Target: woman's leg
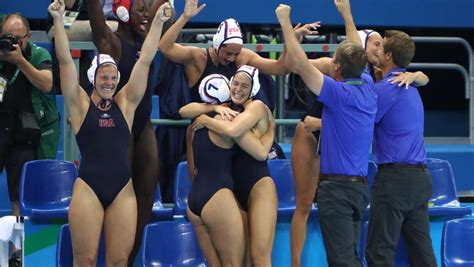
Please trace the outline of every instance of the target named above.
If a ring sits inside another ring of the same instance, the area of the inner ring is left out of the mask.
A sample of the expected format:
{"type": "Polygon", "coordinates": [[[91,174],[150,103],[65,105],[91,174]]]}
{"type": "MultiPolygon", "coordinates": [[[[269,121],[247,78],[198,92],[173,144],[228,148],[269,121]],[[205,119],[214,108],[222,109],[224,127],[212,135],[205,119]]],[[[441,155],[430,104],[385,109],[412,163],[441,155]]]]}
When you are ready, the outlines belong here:
{"type": "Polygon", "coordinates": [[[97,260],[99,243],[104,216],[103,208],[99,200],[94,192],[82,179],[78,178],[74,183],[73,194],[69,208],[68,220],[69,220],[72,244],[73,252],[74,266],[96,266],[97,260]]]}
{"type": "Polygon", "coordinates": [[[223,266],[233,266],[238,267],[243,266],[245,250],[245,241],[243,225],[239,207],[231,190],[227,189],[219,189],[205,205],[201,213],[201,218],[208,230],[209,234],[223,266]]]}
{"type": "Polygon", "coordinates": [[[131,179],[129,181],[106,210],[104,218],[104,230],[106,259],[106,266],[127,266],[127,262],[134,243],[137,220],[137,204],[131,179]]]}
{"type": "Polygon", "coordinates": [[[252,261],[250,253],[250,237],[249,228],[248,213],[242,209],[240,209],[244,229],[245,243],[245,251],[244,266],[249,267],[253,266],[252,265],[252,261]]]}
{"type": "Polygon", "coordinates": [[[209,266],[221,266],[220,260],[216,250],[213,244],[208,230],[206,226],[198,215],[194,214],[188,207],[187,210],[187,216],[189,221],[190,221],[194,228],[199,245],[204,256],[209,266]]]}
{"type": "Polygon", "coordinates": [[[192,143],[193,141],[194,131],[191,125],[190,124],[187,128],[186,133],[186,157],[188,165],[188,172],[190,176],[191,180],[194,179],[195,175],[193,151],[192,143]]]}
{"type": "Polygon", "coordinates": [[[136,199],[138,211],[137,216],[136,231],[136,235],[133,249],[130,254],[129,265],[132,266],[136,255],[141,245],[143,232],[145,225],[149,223],[151,218],[155,192],[157,187],[159,172],[159,165],[158,152],[156,138],[150,121],[148,122],[142,132],[140,137],[133,144],[132,178],[133,182],[133,187],[136,193],[136,199]]]}
{"type": "Polygon", "coordinates": [[[317,183],[319,179],[319,157],[316,151],[317,145],[317,141],[314,135],[309,131],[304,128],[304,125],[301,121],[297,126],[294,138],[292,144],[291,158],[294,177],[294,181],[296,193],[296,209],[292,218],[290,230],[292,267],[296,267],[301,265],[301,256],[306,236],[307,220],[310,214],[317,187],[317,183]]]}
{"type": "Polygon", "coordinates": [[[250,234],[250,250],[253,266],[271,266],[272,249],[274,240],[277,215],[278,201],[276,187],[271,177],[264,177],[257,182],[253,187],[250,193],[248,205],[249,232],[250,234]]]}

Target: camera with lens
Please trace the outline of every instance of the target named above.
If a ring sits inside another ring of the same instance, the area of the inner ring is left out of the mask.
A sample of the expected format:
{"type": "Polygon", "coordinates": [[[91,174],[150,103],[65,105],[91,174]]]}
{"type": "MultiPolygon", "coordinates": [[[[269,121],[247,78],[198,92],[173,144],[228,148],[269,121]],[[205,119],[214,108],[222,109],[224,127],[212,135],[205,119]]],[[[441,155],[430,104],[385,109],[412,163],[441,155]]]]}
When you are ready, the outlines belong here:
{"type": "Polygon", "coordinates": [[[10,33],[5,33],[0,36],[0,51],[2,52],[6,52],[13,51],[14,49],[13,45],[16,44],[18,44],[18,40],[15,36],[10,33]]]}

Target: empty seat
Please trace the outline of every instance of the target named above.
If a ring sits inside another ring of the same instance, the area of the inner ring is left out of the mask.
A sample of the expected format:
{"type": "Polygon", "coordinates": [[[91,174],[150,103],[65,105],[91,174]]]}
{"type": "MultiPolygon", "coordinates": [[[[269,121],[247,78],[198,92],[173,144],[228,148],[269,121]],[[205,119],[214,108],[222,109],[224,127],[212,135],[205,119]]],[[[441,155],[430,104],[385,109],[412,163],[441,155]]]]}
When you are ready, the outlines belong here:
{"type": "Polygon", "coordinates": [[[471,207],[467,205],[462,205],[459,203],[455,185],[453,172],[450,164],[447,160],[428,158],[427,160],[427,164],[432,177],[432,197],[429,201],[429,214],[433,216],[437,216],[441,215],[446,216],[462,216],[471,214],[471,207]]]}
{"type": "MultiPolygon", "coordinates": [[[[291,160],[287,159],[277,159],[275,160],[269,160],[268,163],[270,174],[275,183],[278,195],[278,216],[292,216],[296,208],[296,196],[293,177],[293,173],[292,169],[291,160]]],[[[313,204],[312,211],[313,214],[317,212],[317,209],[313,204]]]]}
{"type": "Polygon", "coordinates": [[[446,222],[443,228],[441,250],[442,266],[447,267],[455,267],[474,266],[474,254],[473,250],[474,246],[474,218],[469,218],[456,219],[446,222]]]}
{"type": "Polygon", "coordinates": [[[159,220],[168,219],[172,219],[173,217],[173,209],[171,208],[166,208],[163,206],[160,188],[159,184],[157,184],[157,187],[155,192],[154,201],[152,209],[152,214],[154,218],[159,220]]]}
{"type": "Polygon", "coordinates": [[[189,222],[183,221],[165,221],[149,224],[145,228],[144,233],[142,253],[142,258],[143,266],[161,266],[174,267],[197,266],[207,266],[196,239],[193,227],[189,222]]]}
{"type": "Polygon", "coordinates": [[[179,163],[177,167],[175,176],[174,193],[174,215],[186,215],[187,201],[188,195],[191,187],[191,183],[189,175],[188,170],[187,162],[184,161],[179,163]]]}
{"type": "Polygon", "coordinates": [[[22,171],[20,186],[20,212],[22,216],[27,216],[32,220],[59,219],[67,219],[68,209],[72,194],[73,184],[77,176],[77,170],[74,164],[68,161],[54,160],[35,160],[24,164],[22,171]]]}
{"type": "MultiPolygon", "coordinates": [[[[60,231],[58,236],[58,240],[56,250],[56,267],[73,267],[73,256],[71,240],[70,229],[69,224],[61,225],[60,231]]],[[[103,236],[101,236],[100,241],[98,257],[97,262],[97,266],[101,267],[105,265],[105,249],[103,236]]]]}
{"type": "MultiPolygon", "coordinates": [[[[399,242],[398,243],[395,258],[394,266],[399,267],[406,267],[410,266],[409,259],[405,242],[403,235],[404,234],[400,234],[399,242]]],[[[361,227],[361,235],[359,247],[359,258],[362,262],[362,266],[368,266],[365,256],[365,249],[367,240],[368,228],[368,223],[367,221],[363,221],[361,227]]]]}

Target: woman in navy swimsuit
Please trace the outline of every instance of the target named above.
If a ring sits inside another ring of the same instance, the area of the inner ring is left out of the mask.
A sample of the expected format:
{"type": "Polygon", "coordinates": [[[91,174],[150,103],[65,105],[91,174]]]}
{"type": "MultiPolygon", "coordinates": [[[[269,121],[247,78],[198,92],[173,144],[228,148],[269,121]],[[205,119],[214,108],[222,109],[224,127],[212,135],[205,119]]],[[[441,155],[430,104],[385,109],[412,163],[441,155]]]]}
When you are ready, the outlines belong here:
{"type": "Polygon", "coordinates": [[[58,0],[50,5],[48,9],[54,20],[54,32],[56,52],[60,67],[60,77],[63,96],[71,115],[71,123],[82,157],[78,177],[74,183],[73,194],[69,209],[69,220],[73,251],[74,266],[96,266],[100,235],[103,227],[105,240],[106,266],[126,266],[128,258],[134,242],[137,218],[137,208],[136,199],[131,179],[131,172],[128,156],[128,148],[131,137],[130,133],[135,111],[145,92],[150,65],[157,51],[163,23],[170,18],[170,4],[163,4],[158,11],[142,48],[141,54],[133,69],[130,79],[120,91],[114,96],[120,76],[115,61],[109,55],[99,54],[94,59],[88,72],[88,77],[94,87],[91,97],[79,86],[76,69],[70,53],[69,43],[63,25],[64,0],[58,0]]]}

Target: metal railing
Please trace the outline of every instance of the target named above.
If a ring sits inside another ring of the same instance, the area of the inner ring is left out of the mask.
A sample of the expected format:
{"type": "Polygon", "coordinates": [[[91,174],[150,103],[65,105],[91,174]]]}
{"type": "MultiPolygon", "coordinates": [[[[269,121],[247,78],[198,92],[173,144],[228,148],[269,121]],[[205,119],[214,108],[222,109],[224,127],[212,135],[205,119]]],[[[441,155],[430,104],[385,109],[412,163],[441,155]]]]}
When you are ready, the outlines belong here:
{"type": "MultiPolygon", "coordinates": [[[[474,62],[472,55],[472,49],[467,41],[461,38],[455,37],[412,37],[415,42],[432,43],[436,44],[451,43],[459,43],[466,49],[469,59],[469,71],[459,64],[443,63],[412,63],[409,68],[426,69],[450,69],[458,71],[462,74],[465,84],[465,97],[470,99],[470,123],[469,121],[470,129],[468,140],[462,140],[461,143],[474,143],[474,98],[472,95],[473,81],[471,80],[474,76],[472,63],[474,62]]],[[[65,105],[63,127],[64,139],[64,151],[65,159],[77,159],[78,152],[74,136],[69,125],[66,120],[68,112],[65,105]]],[[[300,121],[297,119],[281,119],[284,114],[284,94],[282,93],[285,86],[283,78],[277,83],[279,88],[277,93],[276,106],[276,121],[277,125],[295,125],[300,121]]],[[[244,47],[257,52],[280,52],[284,49],[284,44],[268,44],[244,44],[244,47]]],[[[307,52],[334,52],[338,44],[302,44],[303,49],[307,52]]],[[[183,126],[189,124],[190,120],[175,120],[153,119],[152,122],[155,125],[162,125],[183,126]]],[[[76,42],[70,42],[70,48],[73,50],[97,50],[92,42],[76,42]]],[[[210,43],[183,43],[183,45],[195,46],[204,48],[211,47],[210,43]]],[[[79,69],[79,58],[74,58],[78,71],[79,69]]],[[[209,29],[203,29],[202,32],[207,32],[209,29]]],[[[281,134],[281,130],[278,132],[281,134]]]]}

